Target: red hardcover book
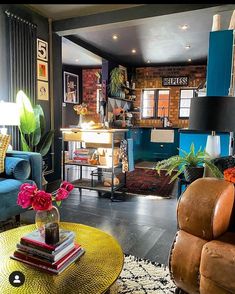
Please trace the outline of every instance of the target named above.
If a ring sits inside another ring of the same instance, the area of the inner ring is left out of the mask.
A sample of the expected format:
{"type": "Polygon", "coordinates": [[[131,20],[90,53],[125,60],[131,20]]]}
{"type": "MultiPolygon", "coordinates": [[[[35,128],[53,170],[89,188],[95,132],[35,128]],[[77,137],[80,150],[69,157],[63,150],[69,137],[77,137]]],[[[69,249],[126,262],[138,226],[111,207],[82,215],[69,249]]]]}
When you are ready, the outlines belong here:
{"type": "Polygon", "coordinates": [[[41,250],[26,245],[18,244],[17,245],[17,249],[36,256],[46,260],[52,263],[57,261],[67,254],[69,252],[75,247],[74,242],[70,242],[72,243],[69,243],[59,251],[55,254],[51,254],[41,250]]]}
{"type": "Polygon", "coordinates": [[[85,251],[82,247],[77,253],[76,253],[61,266],[59,270],[54,269],[50,267],[40,264],[36,264],[33,262],[28,260],[24,260],[20,258],[13,255],[11,256],[10,257],[15,260],[20,261],[27,264],[37,268],[40,270],[46,271],[46,272],[55,274],[59,274],[64,271],[67,267],[75,261],[86,252],[85,251]]]}
{"type": "Polygon", "coordinates": [[[13,253],[14,257],[16,257],[22,260],[28,261],[33,263],[49,267],[50,268],[58,270],[71,258],[80,250],[81,250],[81,246],[79,244],[75,244],[75,248],[74,248],[67,254],[59,260],[57,261],[52,263],[43,259],[32,254],[17,250],[13,253]]]}

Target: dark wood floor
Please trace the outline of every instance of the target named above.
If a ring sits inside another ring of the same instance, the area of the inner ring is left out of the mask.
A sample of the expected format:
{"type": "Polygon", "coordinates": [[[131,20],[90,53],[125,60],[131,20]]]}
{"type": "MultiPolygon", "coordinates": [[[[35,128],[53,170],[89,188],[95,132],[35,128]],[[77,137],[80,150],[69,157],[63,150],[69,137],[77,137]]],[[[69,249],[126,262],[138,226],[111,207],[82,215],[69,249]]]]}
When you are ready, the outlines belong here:
{"type": "MultiPolygon", "coordinates": [[[[124,202],[112,202],[105,196],[99,197],[95,191],[83,190],[81,198],[78,189],[74,189],[68,199],[64,201],[60,209],[61,221],[80,223],[98,228],[110,234],[116,238],[122,246],[124,253],[131,254],[142,258],[146,258],[160,263],[167,264],[169,251],[176,231],[176,198],[170,199],[161,199],[154,197],[130,196],[126,196],[124,202]]],[[[24,223],[34,223],[35,211],[29,211],[21,215],[21,218],[24,223]]]]}

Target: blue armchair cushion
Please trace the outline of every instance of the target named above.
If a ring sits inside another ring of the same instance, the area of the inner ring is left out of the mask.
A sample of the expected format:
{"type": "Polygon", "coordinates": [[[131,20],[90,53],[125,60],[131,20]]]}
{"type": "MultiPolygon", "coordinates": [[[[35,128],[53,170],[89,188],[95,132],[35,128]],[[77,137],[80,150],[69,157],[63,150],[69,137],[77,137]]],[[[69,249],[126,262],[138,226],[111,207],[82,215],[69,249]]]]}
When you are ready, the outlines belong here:
{"type": "Polygon", "coordinates": [[[28,160],[22,158],[14,157],[6,157],[5,160],[5,174],[18,180],[27,180],[29,177],[31,172],[31,168],[30,163],[28,160]]]}

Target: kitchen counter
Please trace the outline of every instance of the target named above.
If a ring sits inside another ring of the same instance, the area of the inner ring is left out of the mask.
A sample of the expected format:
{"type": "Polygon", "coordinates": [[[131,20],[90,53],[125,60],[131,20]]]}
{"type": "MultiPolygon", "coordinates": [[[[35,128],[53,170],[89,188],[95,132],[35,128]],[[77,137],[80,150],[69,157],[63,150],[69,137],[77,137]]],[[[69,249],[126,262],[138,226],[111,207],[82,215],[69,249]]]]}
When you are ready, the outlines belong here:
{"type": "MultiPolygon", "coordinates": [[[[202,134],[209,134],[210,136],[211,132],[209,131],[194,130],[185,128],[182,128],[178,130],[180,131],[178,132],[183,133],[187,133],[202,134]]],[[[216,134],[221,134],[228,133],[230,132],[216,132],[216,134]]]]}
{"type": "Polygon", "coordinates": [[[149,129],[167,129],[165,130],[170,129],[176,130],[174,129],[180,129],[177,127],[167,127],[163,128],[165,127],[160,127],[146,126],[132,126],[134,127],[129,127],[126,129],[140,129],[142,128],[146,129],[144,128],[149,129]]]}

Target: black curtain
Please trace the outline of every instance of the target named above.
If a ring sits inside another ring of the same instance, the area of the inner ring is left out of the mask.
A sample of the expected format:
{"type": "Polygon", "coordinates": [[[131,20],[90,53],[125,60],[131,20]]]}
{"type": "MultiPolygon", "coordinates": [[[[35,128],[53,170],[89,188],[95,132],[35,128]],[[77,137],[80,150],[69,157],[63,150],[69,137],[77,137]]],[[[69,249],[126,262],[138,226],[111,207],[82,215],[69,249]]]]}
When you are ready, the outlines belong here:
{"type": "MultiPolygon", "coordinates": [[[[7,17],[8,23],[9,35],[9,77],[9,102],[16,102],[16,95],[19,90],[23,90],[30,99],[34,106],[36,99],[36,47],[37,29],[36,25],[31,23],[8,11],[5,11],[7,17]]],[[[20,144],[18,128],[17,127],[13,127],[8,130],[12,137],[12,144],[15,149],[20,149],[19,143],[20,144]]]]}

